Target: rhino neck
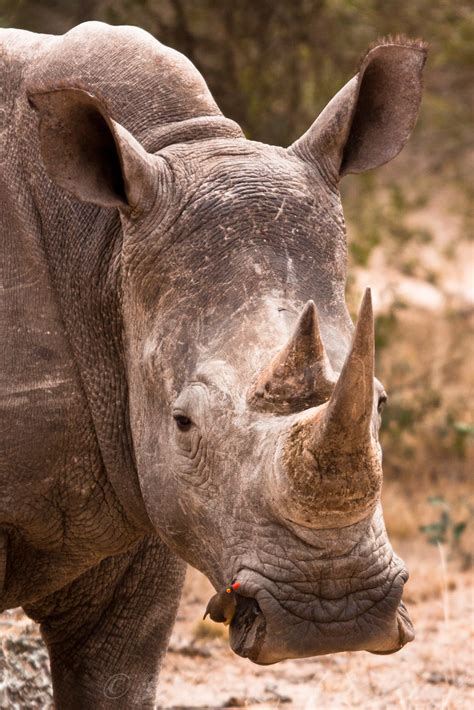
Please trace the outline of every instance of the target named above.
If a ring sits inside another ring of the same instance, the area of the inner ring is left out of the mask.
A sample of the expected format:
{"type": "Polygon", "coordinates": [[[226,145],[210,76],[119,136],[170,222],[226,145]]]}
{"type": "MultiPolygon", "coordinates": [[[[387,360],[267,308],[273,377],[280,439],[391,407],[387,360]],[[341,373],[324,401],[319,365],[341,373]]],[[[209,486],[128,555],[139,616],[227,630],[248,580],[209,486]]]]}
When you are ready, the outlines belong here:
{"type": "Polygon", "coordinates": [[[79,385],[84,394],[91,419],[87,424],[92,430],[100,451],[99,465],[105,469],[105,474],[117,499],[115,506],[121,508],[123,520],[136,529],[147,529],[149,522],[143,504],[137,478],[128,418],[128,388],[123,362],[121,333],[122,329],[120,274],[121,224],[115,211],[98,209],[90,205],[84,205],[78,210],[77,204],[53,190],[53,195],[35,191],[35,203],[41,214],[42,238],[52,286],[55,292],[65,334],[70,346],[79,385]]]}
{"type": "Polygon", "coordinates": [[[94,466],[103,471],[110,485],[110,494],[127,530],[145,530],[150,524],[141,499],[128,423],[128,389],[122,354],[122,326],[120,272],[120,254],[122,242],[122,229],[117,211],[76,202],[49,182],[38,159],[39,149],[36,143],[37,130],[32,112],[23,115],[20,138],[25,174],[25,184],[29,184],[35,212],[39,223],[38,238],[48,269],[48,275],[60,315],[61,327],[69,345],[77,388],[85,399],[86,419],[82,412],[70,411],[70,416],[84,421],[83,426],[97,442],[99,451],[94,456],[94,466]]]}

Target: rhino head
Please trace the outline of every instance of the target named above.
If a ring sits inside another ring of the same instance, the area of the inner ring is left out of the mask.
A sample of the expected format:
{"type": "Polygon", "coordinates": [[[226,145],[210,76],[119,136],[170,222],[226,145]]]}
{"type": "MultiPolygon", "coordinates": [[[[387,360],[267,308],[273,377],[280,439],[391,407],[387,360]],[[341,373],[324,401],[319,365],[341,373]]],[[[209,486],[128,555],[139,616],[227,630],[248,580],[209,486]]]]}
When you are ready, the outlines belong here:
{"type": "Polygon", "coordinates": [[[392,550],[384,526],[380,502],[382,470],[378,433],[385,392],[374,376],[374,326],[370,291],[366,290],[354,330],[345,302],[346,237],[338,184],[343,175],[367,170],[387,162],[401,150],[414,125],[419,107],[425,48],[417,43],[395,40],[378,44],[367,53],[356,76],[342,88],[307,132],[288,149],[247,141],[237,125],[221,116],[204,117],[154,152],[147,151],[86,88],[64,87],[37,93],[31,98],[40,115],[42,156],[51,179],[79,199],[119,210],[122,224],[121,275],[124,359],[129,390],[130,426],[142,496],[155,530],[182,558],[205,573],[217,589],[237,579],[240,583],[237,610],[231,625],[230,642],[236,652],[262,665],[287,658],[363,649],[383,654],[396,651],[413,638],[413,629],[401,598],[408,571],[392,550]]]}

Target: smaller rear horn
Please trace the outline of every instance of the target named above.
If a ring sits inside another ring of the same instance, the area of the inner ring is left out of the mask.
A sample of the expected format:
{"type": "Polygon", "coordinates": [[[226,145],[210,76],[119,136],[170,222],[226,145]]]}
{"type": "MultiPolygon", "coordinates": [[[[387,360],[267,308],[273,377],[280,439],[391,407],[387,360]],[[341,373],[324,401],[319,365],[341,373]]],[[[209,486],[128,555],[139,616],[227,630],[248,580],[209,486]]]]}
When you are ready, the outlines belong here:
{"type": "Polygon", "coordinates": [[[304,307],[297,322],[293,333],[284,348],[274,356],[270,363],[258,373],[255,381],[249,389],[248,398],[249,404],[252,408],[263,411],[270,411],[284,414],[296,412],[311,407],[319,405],[328,400],[334,388],[336,378],[330,366],[320,334],[316,307],[313,301],[309,300],[304,307]]]}

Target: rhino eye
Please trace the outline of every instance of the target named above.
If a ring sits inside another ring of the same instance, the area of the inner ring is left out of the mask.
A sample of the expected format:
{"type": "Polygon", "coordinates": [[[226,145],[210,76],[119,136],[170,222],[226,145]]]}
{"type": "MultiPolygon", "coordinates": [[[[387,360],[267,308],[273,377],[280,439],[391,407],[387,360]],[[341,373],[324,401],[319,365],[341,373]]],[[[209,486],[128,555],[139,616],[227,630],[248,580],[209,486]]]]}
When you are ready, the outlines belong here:
{"type": "Polygon", "coordinates": [[[180,414],[174,414],[173,417],[179,430],[182,431],[187,431],[192,427],[192,422],[190,418],[184,415],[180,414]]]}
{"type": "Polygon", "coordinates": [[[385,392],[381,393],[378,399],[378,404],[377,409],[379,414],[381,414],[384,408],[385,403],[387,402],[388,398],[387,394],[385,392]]]}

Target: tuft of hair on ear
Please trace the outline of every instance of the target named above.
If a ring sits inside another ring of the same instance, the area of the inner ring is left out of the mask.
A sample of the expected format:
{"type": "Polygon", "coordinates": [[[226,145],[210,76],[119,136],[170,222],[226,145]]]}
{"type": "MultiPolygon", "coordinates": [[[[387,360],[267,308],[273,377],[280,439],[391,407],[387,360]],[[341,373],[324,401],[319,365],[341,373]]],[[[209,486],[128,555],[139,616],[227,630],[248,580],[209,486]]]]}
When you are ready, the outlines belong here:
{"type": "Polygon", "coordinates": [[[420,51],[426,55],[429,48],[429,44],[421,38],[410,38],[403,34],[398,34],[394,35],[388,35],[379,38],[370,44],[357,63],[357,72],[359,72],[370,52],[380,46],[396,46],[403,47],[420,51]]]}

